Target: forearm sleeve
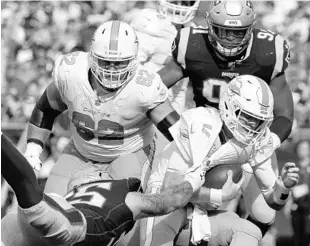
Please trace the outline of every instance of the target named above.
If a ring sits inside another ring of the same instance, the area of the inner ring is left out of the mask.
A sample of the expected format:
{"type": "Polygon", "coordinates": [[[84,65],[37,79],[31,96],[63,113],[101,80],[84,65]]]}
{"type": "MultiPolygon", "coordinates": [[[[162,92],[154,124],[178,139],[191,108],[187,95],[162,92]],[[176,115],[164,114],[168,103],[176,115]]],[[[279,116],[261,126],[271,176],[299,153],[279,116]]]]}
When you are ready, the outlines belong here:
{"type": "Polygon", "coordinates": [[[293,123],[292,122],[291,120],[284,116],[279,116],[275,118],[271,126],[270,127],[271,132],[275,133],[279,138],[281,141],[282,142],[286,140],[289,136],[291,132],[293,123]]]}
{"type": "Polygon", "coordinates": [[[51,106],[48,99],[46,89],[36,104],[34,109],[32,112],[29,122],[38,127],[43,129],[52,130],[55,118],[60,114],[63,112],[53,109],[51,106]]]}
{"type": "Polygon", "coordinates": [[[180,119],[180,115],[175,111],[172,111],[171,113],[167,115],[164,119],[157,124],[157,127],[160,132],[171,142],[173,141],[173,137],[171,135],[169,131],[169,128],[174,124],[180,119]]]}

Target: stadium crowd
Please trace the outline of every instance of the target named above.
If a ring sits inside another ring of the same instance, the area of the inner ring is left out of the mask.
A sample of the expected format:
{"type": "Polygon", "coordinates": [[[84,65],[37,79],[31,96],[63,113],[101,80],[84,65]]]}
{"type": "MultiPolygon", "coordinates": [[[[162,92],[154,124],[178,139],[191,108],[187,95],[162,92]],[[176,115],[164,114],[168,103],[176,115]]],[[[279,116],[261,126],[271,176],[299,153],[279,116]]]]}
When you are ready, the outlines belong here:
{"type": "MultiPolygon", "coordinates": [[[[2,1],[1,6],[1,47],[2,51],[1,56],[1,123],[2,131],[11,134],[17,144],[37,100],[51,80],[51,75],[54,61],[59,55],[71,52],[75,50],[88,50],[92,35],[98,24],[111,19],[118,19],[129,22],[137,11],[144,8],[156,8],[155,3],[151,1],[80,1],[76,2],[56,1],[38,1],[24,2],[2,1]]],[[[310,38],[310,3],[306,1],[264,1],[254,2],[254,8],[258,14],[257,19],[259,26],[279,33],[288,40],[291,48],[291,61],[287,74],[287,78],[292,91],[295,105],[295,119],[293,131],[290,138],[290,142],[283,145],[280,152],[285,153],[292,146],[299,146],[304,137],[310,139],[310,38]]],[[[53,165],[63,147],[68,140],[68,135],[61,131],[55,130],[45,151],[46,166],[53,165]]],[[[8,210],[13,196],[8,187],[2,181],[2,218],[8,210]]],[[[296,149],[296,153],[288,152],[297,160],[304,163],[309,173],[310,144],[305,147],[306,154],[301,154],[302,150],[296,149]]],[[[298,201],[292,201],[285,209],[287,215],[293,219],[297,212],[298,201]]],[[[208,6],[208,2],[202,2],[198,14],[198,18],[202,17],[208,6]]],[[[305,215],[310,216],[310,199],[303,201],[304,206],[308,211],[301,210],[305,215]]],[[[59,122],[60,128],[66,129],[65,116],[59,122]]],[[[305,177],[309,180],[304,182],[310,186],[310,177],[305,177]]],[[[42,170],[42,179],[48,175],[42,170]]],[[[21,146],[20,151],[25,147],[21,146]]]]}

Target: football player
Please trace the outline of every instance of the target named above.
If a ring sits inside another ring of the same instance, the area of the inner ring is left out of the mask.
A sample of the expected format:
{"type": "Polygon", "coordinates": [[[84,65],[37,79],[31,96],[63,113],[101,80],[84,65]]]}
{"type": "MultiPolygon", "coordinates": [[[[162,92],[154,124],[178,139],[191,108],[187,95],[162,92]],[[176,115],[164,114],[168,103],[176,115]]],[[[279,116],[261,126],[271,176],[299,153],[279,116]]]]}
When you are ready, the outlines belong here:
{"type": "Polygon", "coordinates": [[[2,231],[1,236],[2,243],[7,246],[30,245],[34,246],[55,245],[114,245],[116,241],[133,227],[135,220],[148,216],[167,214],[186,205],[192,195],[204,182],[204,170],[200,167],[189,170],[184,182],[179,185],[171,187],[160,194],[149,195],[138,192],[140,185],[140,180],[136,178],[117,180],[104,180],[83,184],[70,192],[64,198],[56,194],[46,194],[40,190],[34,171],[22,154],[13,146],[5,136],[1,134],[2,174],[15,192],[19,207],[17,216],[10,215],[11,223],[1,227],[2,231]]]}
{"type": "MultiPolygon", "coordinates": [[[[139,48],[138,57],[139,61],[145,66],[156,72],[160,69],[172,58],[171,49],[172,44],[177,34],[177,30],[185,26],[195,25],[192,21],[196,14],[200,1],[201,0],[193,1],[179,1],[157,0],[157,9],[144,9],[137,14],[131,22],[130,24],[135,30],[138,36],[140,44],[139,48]]],[[[188,84],[188,80],[187,78],[180,81],[169,90],[169,98],[174,108],[180,113],[184,111],[186,96],[186,92],[188,84]]]]}
{"type": "Polygon", "coordinates": [[[41,165],[40,156],[44,143],[52,128],[55,117],[65,110],[69,110],[71,140],[53,168],[46,184],[45,191],[65,195],[69,181],[73,179],[76,185],[82,182],[110,177],[117,179],[129,177],[136,177],[143,180],[150,168],[155,150],[153,138],[154,132],[153,122],[165,137],[172,140],[168,129],[179,117],[167,98],[167,89],[157,74],[139,64],[137,60],[137,55],[139,44],[135,31],[126,23],[119,21],[108,21],[99,26],[93,35],[90,52],[75,52],[60,56],[55,62],[53,73],[53,81],[47,88],[38,101],[32,113],[28,126],[27,148],[24,155],[36,171],[40,170],[41,165]]]}
{"type": "MultiPolygon", "coordinates": [[[[285,71],[289,65],[290,55],[288,43],[279,35],[270,31],[254,28],[256,15],[250,1],[220,1],[212,1],[206,16],[206,25],[208,29],[183,28],[178,33],[173,46],[173,58],[159,73],[164,83],[169,87],[184,77],[188,77],[192,82],[195,102],[197,107],[206,105],[218,108],[221,93],[231,79],[242,74],[249,74],[254,75],[266,81],[273,94],[275,100],[274,111],[274,119],[270,127],[272,147],[275,151],[291,132],[293,120],[293,105],[292,94],[286,80],[285,71]]],[[[264,211],[259,207],[251,204],[256,201],[253,197],[253,190],[258,190],[252,181],[248,183],[248,190],[244,194],[249,210],[255,211],[249,219],[256,221],[265,232],[273,222],[275,217],[275,211],[264,211]]],[[[245,179],[251,179],[251,167],[246,164],[243,168],[248,177],[245,179]]],[[[275,170],[277,169],[277,160],[274,154],[272,163],[275,170]]]]}
{"type": "MultiPolygon", "coordinates": [[[[271,165],[271,157],[273,152],[269,127],[273,120],[273,95],[267,84],[259,78],[251,75],[242,75],[232,80],[225,89],[220,101],[220,110],[210,107],[200,107],[188,110],[183,113],[180,120],[169,129],[175,141],[168,144],[162,153],[156,170],[151,176],[147,188],[154,193],[159,190],[181,181],[188,167],[205,163],[210,168],[217,165],[233,164],[240,165],[250,162],[254,180],[257,184],[258,190],[253,190],[252,203],[257,203],[265,213],[272,209],[279,210],[285,205],[291,189],[299,181],[298,169],[293,162],[284,165],[280,177],[275,173],[271,165]],[[267,160],[265,155],[269,156],[267,160]]],[[[210,222],[212,230],[212,223],[216,223],[212,231],[215,237],[210,236],[210,231],[199,229],[194,222],[195,213],[193,213],[192,232],[194,236],[192,243],[197,243],[202,240],[210,240],[210,242],[224,242],[227,246],[231,241],[238,242],[244,241],[240,245],[257,245],[260,237],[253,233],[252,227],[247,226],[249,221],[245,222],[233,223],[225,216],[217,220],[216,215],[210,222]],[[250,244],[245,238],[241,239],[245,234],[252,235],[250,244]],[[240,232],[232,236],[231,232],[240,232]]],[[[147,219],[148,226],[144,226],[146,232],[145,245],[171,245],[179,231],[187,223],[185,209],[167,216],[147,219]],[[166,232],[163,237],[162,232],[166,232]]],[[[223,189],[210,189],[203,186],[190,201],[194,204],[207,210],[211,207],[218,208],[223,202],[234,198],[233,193],[228,193],[224,184],[223,189]]],[[[241,188],[244,195],[243,184],[249,180],[244,180],[241,188]]],[[[208,223],[207,218],[199,223],[208,223]]]]}

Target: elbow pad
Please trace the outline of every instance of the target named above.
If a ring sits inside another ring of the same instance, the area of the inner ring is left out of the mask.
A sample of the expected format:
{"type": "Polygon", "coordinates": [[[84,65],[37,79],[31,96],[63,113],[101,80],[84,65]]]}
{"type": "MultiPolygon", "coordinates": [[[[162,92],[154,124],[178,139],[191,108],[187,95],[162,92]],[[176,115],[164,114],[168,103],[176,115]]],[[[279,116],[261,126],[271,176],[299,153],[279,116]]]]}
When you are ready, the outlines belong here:
{"type": "Polygon", "coordinates": [[[33,111],[32,112],[29,122],[38,127],[43,129],[52,130],[53,125],[55,118],[63,112],[56,110],[52,108],[47,97],[46,89],[40,98],[37,102],[33,111]]]}
{"type": "Polygon", "coordinates": [[[164,119],[157,124],[157,127],[160,132],[171,142],[173,141],[173,138],[169,131],[169,128],[174,124],[180,119],[180,115],[175,111],[172,111],[171,113],[167,115],[164,119]]]}

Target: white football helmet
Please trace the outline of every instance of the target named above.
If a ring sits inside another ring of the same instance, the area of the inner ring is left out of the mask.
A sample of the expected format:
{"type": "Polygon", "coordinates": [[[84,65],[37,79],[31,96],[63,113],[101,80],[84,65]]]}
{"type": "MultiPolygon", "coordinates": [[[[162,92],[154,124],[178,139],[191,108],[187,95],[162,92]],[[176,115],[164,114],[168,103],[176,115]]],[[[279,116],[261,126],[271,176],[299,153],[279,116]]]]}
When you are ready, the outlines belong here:
{"type": "Polygon", "coordinates": [[[221,117],[227,127],[233,135],[236,140],[248,145],[253,145],[263,136],[266,130],[271,124],[273,120],[274,99],[271,91],[266,82],[256,76],[248,75],[241,75],[230,81],[226,89],[221,96],[220,104],[219,105],[221,117]]]}
{"type": "Polygon", "coordinates": [[[201,0],[191,1],[175,1],[163,0],[159,0],[158,3],[158,9],[159,13],[163,15],[169,20],[173,23],[178,24],[184,24],[190,21],[195,17],[200,1],[201,0]]]}
{"type": "Polygon", "coordinates": [[[138,39],[136,33],[130,25],[121,21],[107,21],[98,27],[93,36],[91,45],[90,60],[91,71],[101,85],[108,89],[117,89],[119,88],[132,79],[135,74],[137,66],[138,39]]]}

